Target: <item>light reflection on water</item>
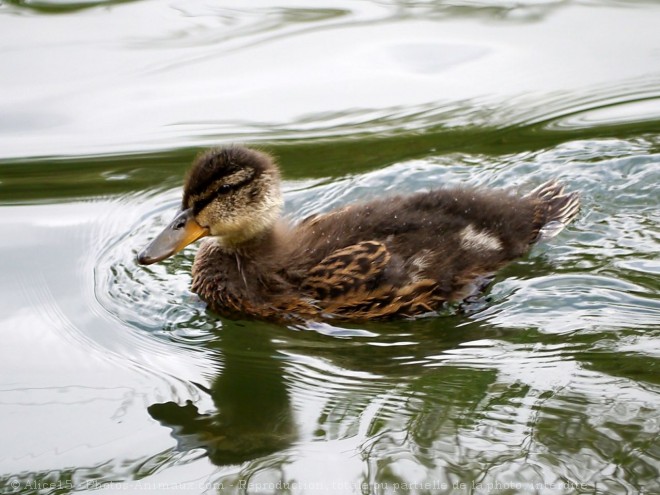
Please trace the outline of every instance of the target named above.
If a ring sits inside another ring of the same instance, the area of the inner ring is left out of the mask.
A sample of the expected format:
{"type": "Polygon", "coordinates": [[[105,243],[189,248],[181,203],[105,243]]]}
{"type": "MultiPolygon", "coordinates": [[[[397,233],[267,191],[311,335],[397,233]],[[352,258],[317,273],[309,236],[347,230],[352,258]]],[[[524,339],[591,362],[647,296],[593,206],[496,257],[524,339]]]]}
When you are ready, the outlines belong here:
{"type": "Polygon", "coordinates": [[[538,493],[635,493],[660,491],[658,333],[660,327],[659,268],[660,76],[657,70],[656,4],[641,1],[413,2],[344,2],[314,7],[295,1],[255,1],[247,7],[222,3],[142,1],[126,2],[13,1],[0,5],[1,63],[13,70],[0,72],[0,205],[1,412],[0,489],[4,493],[33,493],[29,481],[67,482],[83,491],[117,481],[108,491],[145,491],[137,482],[165,483],[186,493],[241,492],[240,484],[300,483],[294,493],[360,493],[362,482],[381,495],[407,482],[411,493],[496,493],[488,484],[517,482],[538,493]],[[188,289],[195,246],[162,263],[145,268],[135,265],[135,253],[169,220],[180,200],[180,179],[197,146],[237,141],[259,142],[281,159],[285,177],[286,215],[295,220],[354,201],[454,184],[527,189],[554,177],[582,193],[583,213],[563,234],[500,272],[484,304],[468,314],[361,325],[318,323],[288,327],[259,322],[223,320],[210,313],[188,289]],[[560,483],[586,484],[577,490],[560,483]]]}

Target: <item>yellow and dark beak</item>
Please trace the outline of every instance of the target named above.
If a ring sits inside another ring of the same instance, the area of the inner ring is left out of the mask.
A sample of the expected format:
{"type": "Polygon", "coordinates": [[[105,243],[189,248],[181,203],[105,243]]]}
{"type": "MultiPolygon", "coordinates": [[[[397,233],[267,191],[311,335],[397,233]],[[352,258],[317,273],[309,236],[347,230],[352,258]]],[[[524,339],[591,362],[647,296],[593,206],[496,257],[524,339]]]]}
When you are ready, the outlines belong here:
{"type": "Polygon", "coordinates": [[[137,262],[143,265],[148,265],[165,259],[180,251],[189,244],[202,237],[208,235],[209,230],[199,225],[193,216],[191,209],[180,211],[168,226],[137,256],[137,262]]]}

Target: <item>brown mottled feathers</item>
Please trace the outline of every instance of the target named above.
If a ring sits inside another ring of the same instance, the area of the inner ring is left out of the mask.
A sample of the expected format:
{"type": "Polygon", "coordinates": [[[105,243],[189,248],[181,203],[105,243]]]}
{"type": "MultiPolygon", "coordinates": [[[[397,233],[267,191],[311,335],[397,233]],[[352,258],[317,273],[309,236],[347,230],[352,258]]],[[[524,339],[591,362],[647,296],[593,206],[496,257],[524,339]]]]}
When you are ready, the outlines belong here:
{"type": "Polygon", "coordinates": [[[391,261],[391,254],[383,243],[372,241],[364,241],[333,252],[310,270],[301,286],[302,292],[309,294],[313,299],[326,302],[322,306],[328,315],[351,313],[351,317],[360,319],[391,316],[400,313],[416,314],[432,311],[430,303],[436,283],[432,280],[416,280],[402,287],[395,286],[386,273],[391,261]]]}
{"type": "Polygon", "coordinates": [[[348,296],[371,292],[378,284],[387,265],[391,259],[391,255],[383,243],[372,241],[364,241],[335,251],[309,270],[301,285],[301,290],[315,299],[319,300],[344,298],[348,296]]]}

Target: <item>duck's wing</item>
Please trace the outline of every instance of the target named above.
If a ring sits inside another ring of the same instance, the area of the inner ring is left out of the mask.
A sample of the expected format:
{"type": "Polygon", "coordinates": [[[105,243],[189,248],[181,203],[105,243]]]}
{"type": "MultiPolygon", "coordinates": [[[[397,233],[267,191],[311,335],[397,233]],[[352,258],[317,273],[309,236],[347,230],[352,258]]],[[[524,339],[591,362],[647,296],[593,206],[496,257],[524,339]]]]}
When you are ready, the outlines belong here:
{"type": "Polygon", "coordinates": [[[412,315],[433,311],[447,299],[438,293],[438,286],[435,280],[423,278],[411,278],[402,272],[403,266],[397,256],[390,251],[384,243],[372,240],[360,242],[333,252],[310,270],[302,285],[303,291],[316,301],[326,316],[347,317],[354,319],[369,319],[390,317],[394,315],[412,315]]]}
{"type": "Polygon", "coordinates": [[[309,270],[301,285],[302,290],[316,300],[335,300],[343,298],[351,294],[358,298],[361,293],[366,295],[384,281],[384,272],[391,260],[392,255],[383,243],[375,241],[365,241],[334,251],[309,270]]]}

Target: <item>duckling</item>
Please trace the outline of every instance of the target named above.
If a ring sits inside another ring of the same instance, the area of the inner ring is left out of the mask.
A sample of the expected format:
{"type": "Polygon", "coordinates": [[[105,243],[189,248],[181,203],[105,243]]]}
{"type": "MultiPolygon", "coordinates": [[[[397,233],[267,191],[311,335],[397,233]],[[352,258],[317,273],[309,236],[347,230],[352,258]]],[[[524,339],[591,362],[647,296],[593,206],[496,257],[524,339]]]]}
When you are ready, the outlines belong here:
{"type": "Polygon", "coordinates": [[[185,181],[182,204],[174,219],[137,257],[139,264],[147,265],[165,259],[204,236],[192,266],[192,289],[215,312],[231,317],[246,316],[272,320],[337,318],[351,320],[414,316],[442,309],[448,303],[463,301],[481,292],[497,269],[528,252],[535,243],[554,236],[577,215],[580,205],[578,193],[564,193],[564,186],[552,180],[521,196],[505,191],[446,187],[404,196],[394,196],[351,205],[326,213],[309,216],[295,225],[281,217],[283,201],[280,189],[280,172],[272,157],[262,152],[239,146],[210,149],[196,157],[185,181]]]}

